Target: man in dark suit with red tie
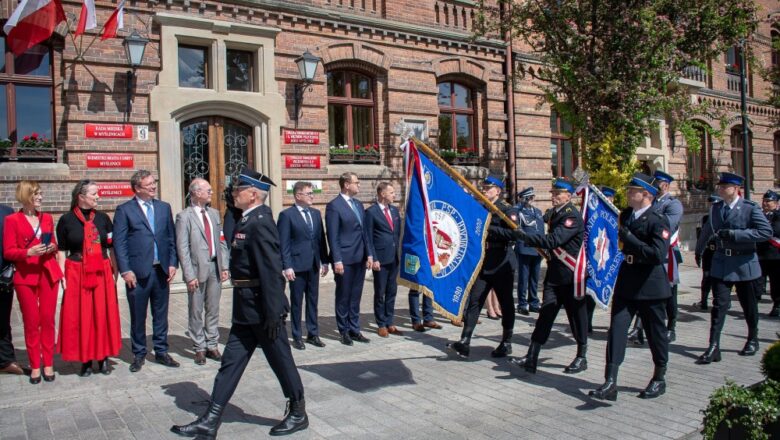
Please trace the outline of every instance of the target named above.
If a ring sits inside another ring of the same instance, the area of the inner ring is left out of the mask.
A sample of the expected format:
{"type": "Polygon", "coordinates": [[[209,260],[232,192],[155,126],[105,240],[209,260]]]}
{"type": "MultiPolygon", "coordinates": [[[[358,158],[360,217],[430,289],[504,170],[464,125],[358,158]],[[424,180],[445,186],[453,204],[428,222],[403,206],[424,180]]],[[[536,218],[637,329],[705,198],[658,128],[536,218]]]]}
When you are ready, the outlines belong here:
{"type": "Polygon", "coordinates": [[[325,276],[328,272],[328,250],[320,210],[312,208],[314,197],[312,182],[298,181],[293,186],[295,205],[280,212],[277,224],[279,232],[284,275],[290,285],[292,347],[303,351],[305,347],[301,332],[301,320],[304,295],[306,299],[306,320],[307,334],[306,342],[317,347],[325,347],[324,343],[320,340],[317,321],[319,276],[325,276]]]}
{"type": "Polygon", "coordinates": [[[366,269],[373,266],[373,258],[368,249],[364,223],[364,210],[361,202],[355,198],[359,191],[359,178],[355,173],[347,172],[339,177],[340,194],[327,204],[325,217],[328,242],[330,248],[336,285],[336,321],[342,344],[351,346],[354,341],[366,343],[370,340],[361,334],[359,320],[360,304],[366,269]]]}
{"type": "Polygon", "coordinates": [[[380,337],[386,337],[390,334],[401,335],[402,333],[393,323],[394,309],[397,290],[397,279],[399,267],[400,219],[400,214],[397,208],[391,204],[395,201],[395,190],[392,184],[387,182],[380,182],[377,187],[377,203],[368,208],[365,213],[366,236],[368,240],[369,253],[374,257],[373,265],[374,311],[380,337]]]}
{"type": "Polygon", "coordinates": [[[130,367],[131,372],[139,372],[144,364],[147,352],[146,341],[146,322],[147,310],[150,303],[153,322],[153,342],[156,362],[169,367],[178,367],[179,363],[168,354],[168,318],[169,284],[175,275],[178,262],[175,239],[175,229],[170,205],[155,198],[157,194],[157,181],[149,171],[139,170],[131,176],[130,184],[136,196],[117,207],[114,218],[113,242],[118,268],[125,283],[131,321],[131,337],[134,360],[130,367]]]}

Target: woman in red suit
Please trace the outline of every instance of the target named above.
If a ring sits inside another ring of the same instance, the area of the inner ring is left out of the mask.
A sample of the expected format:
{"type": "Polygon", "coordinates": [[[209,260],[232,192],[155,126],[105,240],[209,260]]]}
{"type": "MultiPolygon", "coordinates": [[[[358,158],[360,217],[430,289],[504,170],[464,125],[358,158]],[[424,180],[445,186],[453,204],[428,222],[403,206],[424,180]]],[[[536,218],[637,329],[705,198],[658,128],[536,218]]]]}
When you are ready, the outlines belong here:
{"type": "Polygon", "coordinates": [[[53,360],[55,337],[55,314],[57,302],[58,284],[63,277],[60,266],[55,258],[57,247],[53,232],[53,220],[51,215],[40,212],[43,196],[40,185],[36,182],[23,180],[19,182],[16,188],[16,198],[23,206],[20,211],[6,217],[3,233],[3,250],[5,259],[13,262],[16,268],[14,283],[24,323],[25,342],[31,367],[30,383],[36,384],[41,382],[41,362],[43,365],[43,379],[49,382],[55,379],[53,360]]]}
{"type": "Polygon", "coordinates": [[[90,180],[81,180],[72,191],[71,210],[61,217],[57,226],[57,235],[65,279],[65,290],[61,308],[58,350],[63,360],[81,362],[80,376],[87,377],[93,373],[93,360],[97,360],[99,373],[110,374],[108,356],[118,356],[121,346],[121,331],[116,288],[116,274],[111,245],[112,223],[108,215],[96,210],[99,198],[97,183],[90,180]]]}

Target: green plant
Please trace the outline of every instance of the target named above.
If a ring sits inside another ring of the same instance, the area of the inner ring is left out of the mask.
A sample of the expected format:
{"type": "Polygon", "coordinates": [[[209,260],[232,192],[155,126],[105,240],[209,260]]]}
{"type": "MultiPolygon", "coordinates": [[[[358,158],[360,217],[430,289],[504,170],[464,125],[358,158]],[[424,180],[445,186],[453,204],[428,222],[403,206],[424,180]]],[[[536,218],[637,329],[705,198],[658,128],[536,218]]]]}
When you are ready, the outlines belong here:
{"type": "Polygon", "coordinates": [[[1,140],[0,141],[0,149],[9,149],[12,147],[13,143],[10,139],[3,139],[1,140]]]}
{"type": "Polygon", "coordinates": [[[26,136],[19,142],[18,146],[21,148],[52,148],[52,141],[44,136],[40,136],[34,132],[30,135],[26,136]]]}
{"type": "Polygon", "coordinates": [[[457,157],[457,151],[449,149],[443,149],[439,151],[440,158],[441,157],[445,159],[453,159],[457,157]]]}
{"type": "Polygon", "coordinates": [[[764,353],[761,362],[761,369],[763,374],[769,379],[780,382],[780,341],[777,341],[769,347],[764,353]]]}
{"type": "Polygon", "coordinates": [[[763,384],[750,388],[743,387],[728,379],[726,385],[715,390],[711,396],[707,408],[701,411],[704,415],[702,434],[705,440],[712,440],[723,422],[729,428],[740,426],[744,428],[749,439],[766,440],[770,437],[765,430],[767,425],[776,421],[780,415],[780,382],[768,379],[763,384]]]}

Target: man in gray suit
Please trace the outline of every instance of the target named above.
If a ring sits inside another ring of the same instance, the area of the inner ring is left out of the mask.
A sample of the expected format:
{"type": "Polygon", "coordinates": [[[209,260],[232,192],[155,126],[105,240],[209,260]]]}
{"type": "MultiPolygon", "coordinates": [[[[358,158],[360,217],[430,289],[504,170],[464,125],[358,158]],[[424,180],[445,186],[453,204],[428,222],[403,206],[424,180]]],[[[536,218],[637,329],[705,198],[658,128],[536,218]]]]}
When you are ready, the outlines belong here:
{"type": "Polygon", "coordinates": [[[756,280],[760,277],[761,271],[756,251],[756,243],[765,241],[771,237],[773,231],[757,203],[741,198],[738,190],[743,186],[744,178],[738,175],[724,172],[720,176],[718,187],[718,195],[724,200],[713,203],[707,223],[703,225],[701,239],[697,242],[696,255],[701,256],[708,245],[714,252],[710,270],[713,298],[709,346],[705,353],[700,356],[697,363],[706,364],[721,361],[721,354],[719,349],[720,335],[731,300],[731,290],[734,285],[748,326],[748,336],[746,344],[739,354],[745,356],[754,355],[758,349],[758,320],[757,299],[755,294],[756,280]],[[710,245],[710,237],[714,238],[710,245]]]}
{"type": "Polygon", "coordinates": [[[221,355],[218,349],[218,325],[221,282],[228,280],[228,252],[221,225],[219,211],[207,206],[212,196],[212,189],[208,181],[197,177],[190,183],[189,190],[191,206],[176,215],[176,244],[184,280],[187,284],[188,294],[188,331],[194,345],[195,355],[194,361],[198,365],[205,365],[207,357],[214,360],[221,360],[221,355]]]}

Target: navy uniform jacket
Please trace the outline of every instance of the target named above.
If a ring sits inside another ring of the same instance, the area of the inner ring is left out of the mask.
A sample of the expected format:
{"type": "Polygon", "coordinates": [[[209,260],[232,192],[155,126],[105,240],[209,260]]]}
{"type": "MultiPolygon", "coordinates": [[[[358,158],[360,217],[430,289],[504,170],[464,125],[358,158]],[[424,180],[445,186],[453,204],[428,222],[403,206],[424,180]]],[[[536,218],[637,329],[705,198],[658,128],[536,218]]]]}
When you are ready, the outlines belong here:
{"type": "MultiPolygon", "coordinates": [[[[541,210],[533,206],[520,204],[515,207],[517,211],[518,223],[522,230],[528,234],[544,234],[544,226],[545,222],[541,210]]],[[[515,251],[519,254],[533,256],[540,256],[535,248],[525,245],[522,240],[518,240],[515,245],[515,251]]]]}
{"type": "MultiPolygon", "coordinates": [[[[549,220],[548,234],[530,234],[525,238],[525,243],[530,246],[548,250],[552,250],[556,248],[561,248],[572,257],[576,259],[582,244],[584,229],[584,225],[579,210],[570,202],[557,209],[548,210],[549,220]]],[[[573,271],[553,254],[548,262],[548,267],[545,277],[545,285],[564,285],[573,284],[573,271]]]]}
{"type": "MultiPolygon", "coordinates": [[[[516,268],[516,259],[514,253],[510,248],[514,241],[512,230],[498,215],[492,215],[487,234],[483,264],[481,269],[481,273],[489,275],[499,272],[508,268],[512,270],[516,268]]],[[[494,203],[505,215],[514,221],[517,217],[514,208],[503,200],[499,200],[494,203]]],[[[512,279],[507,281],[511,283],[512,279]]]]}
{"type": "MultiPolygon", "coordinates": [[[[780,249],[779,249],[768,242],[757,243],[758,256],[759,260],[780,260],[780,249]]],[[[779,209],[765,213],[765,215],[772,228],[772,237],[780,240],[780,209],[779,209]]]]}
{"type": "Polygon", "coordinates": [[[631,208],[625,208],[620,215],[621,232],[619,233],[623,253],[625,258],[620,267],[615,288],[615,296],[631,300],[657,300],[671,297],[671,289],[663,262],[668,253],[669,240],[671,235],[668,219],[657,210],[651,208],[642,213],[638,219],[632,219],[635,211],[631,208]]]}
{"type": "Polygon", "coordinates": [[[710,277],[728,282],[749,281],[760,277],[761,271],[756,252],[756,243],[767,240],[772,234],[772,229],[760,208],[755,202],[740,197],[725,219],[722,218],[723,200],[712,204],[710,211],[709,221],[703,226],[702,235],[697,243],[696,254],[702,255],[706,244],[713,234],[715,251],[710,272],[710,277]],[[717,232],[722,229],[734,231],[735,239],[726,241],[717,237],[717,232]]]}
{"type": "Polygon", "coordinates": [[[365,225],[368,249],[374,260],[379,262],[384,265],[397,263],[399,258],[400,234],[401,225],[399,210],[394,206],[389,206],[390,215],[393,222],[393,228],[391,229],[384,212],[380,208],[379,204],[374,204],[365,211],[365,225]]]}
{"type": "Polygon", "coordinates": [[[313,269],[319,269],[322,264],[328,264],[328,250],[320,210],[310,207],[309,211],[312,221],[313,239],[308,226],[297,206],[293,206],[280,212],[278,220],[278,228],[281,246],[282,265],[284,269],[292,268],[294,272],[307,272],[313,269]]]}
{"type": "Polygon", "coordinates": [[[253,325],[269,322],[281,321],[290,308],[284,292],[285,280],[282,274],[279,235],[269,207],[261,205],[244,213],[236,226],[231,248],[230,272],[232,280],[258,280],[257,287],[234,288],[232,323],[237,324],[253,325]]]}

